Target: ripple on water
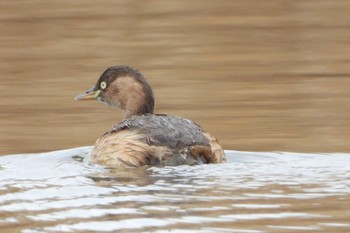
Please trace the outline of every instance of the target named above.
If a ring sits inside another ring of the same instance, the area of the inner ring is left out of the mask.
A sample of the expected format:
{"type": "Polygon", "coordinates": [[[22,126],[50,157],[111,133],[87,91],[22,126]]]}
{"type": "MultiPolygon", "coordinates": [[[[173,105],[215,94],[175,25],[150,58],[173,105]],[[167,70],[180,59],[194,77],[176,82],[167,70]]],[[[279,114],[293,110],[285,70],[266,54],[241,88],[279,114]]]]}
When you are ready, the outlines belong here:
{"type": "Polygon", "coordinates": [[[84,160],[92,147],[82,147],[73,149],[37,154],[0,156],[0,226],[9,229],[16,228],[23,232],[115,231],[122,230],[165,232],[170,229],[176,232],[256,232],[282,231],[295,232],[299,231],[334,232],[350,229],[349,221],[349,207],[343,204],[350,201],[350,155],[342,153],[322,154],[309,154],[278,152],[273,153],[226,151],[229,163],[192,166],[139,168],[135,169],[107,169],[87,164],[84,160]]]}

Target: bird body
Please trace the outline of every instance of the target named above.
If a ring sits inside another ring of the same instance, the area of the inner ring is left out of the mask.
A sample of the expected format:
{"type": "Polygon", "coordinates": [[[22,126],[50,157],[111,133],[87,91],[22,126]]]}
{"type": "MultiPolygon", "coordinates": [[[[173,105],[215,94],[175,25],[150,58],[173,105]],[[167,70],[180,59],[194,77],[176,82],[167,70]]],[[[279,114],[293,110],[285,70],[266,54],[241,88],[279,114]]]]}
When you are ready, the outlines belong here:
{"type": "Polygon", "coordinates": [[[89,159],[93,163],[104,165],[110,167],[139,167],[147,165],[154,166],[173,166],[187,164],[191,165],[211,163],[223,163],[226,159],[222,148],[214,137],[202,130],[202,128],[193,121],[180,117],[153,113],[154,105],[153,93],[150,87],[140,72],[133,68],[126,66],[115,66],[108,69],[103,73],[93,88],[76,97],[77,100],[95,99],[112,106],[116,106],[122,110],[124,114],[124,120],[114,126],[97,140],[89,159]]]}

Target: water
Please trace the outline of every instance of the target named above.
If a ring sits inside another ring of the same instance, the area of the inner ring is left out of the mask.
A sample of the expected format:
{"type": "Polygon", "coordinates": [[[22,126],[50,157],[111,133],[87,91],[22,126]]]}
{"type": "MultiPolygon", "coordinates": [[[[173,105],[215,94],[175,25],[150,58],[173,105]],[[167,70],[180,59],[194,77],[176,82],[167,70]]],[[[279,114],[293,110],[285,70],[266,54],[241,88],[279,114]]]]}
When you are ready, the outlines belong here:
{"type": "Polygon", "coordinates": [[[226,151],[229,163],[193,166],[139,168],[135,169],[111,170],[99,166],[87,164],[85,160],[92,147],[83,147],[38,154],[25,154],[0,156],[0,232],[78,232],[95,231],[146,232],[211,232],[298,232],[302,231],[313,232],[349,232],[350,228],[350,155],[343,153],[321,154],[309,154],[278,152],[256,152],[226,151]]]}
{"type": "Polygon", "coordinates": [[[93,85],[102,72],[109,66],[123,64],[135,66],[144,74],[152,87],[156,98],[156,112],[177,115],[194,120],[219,139],[223,147],[243,151],[350,152],[350,90],[350,42],[350,1],[340,0],[300,1],[253,0],[245,1],[221,0],[220,4],[212,0],[190,1],[186,0],[168,1],[161,0],[133,1],[128,0],[108,1],[65,0],[55,1],[26,1],[0,0],[0,145],[0,155],[24,153],[34,153],[90,145],[114,124],[122,119],[121,113],[98,103],[73,101],[75,96],[93,85]]]}
{"type": "Polygon", "coordinates": [[[350,232],[349,183],[350,155],[345,153],[316,154],[241,152],[246,151],[350,152],[350,123],[350,65],[350,2],[341,0],[297,1],[256,0],[242,1],[222,0],[219,4],[214,0],[191,1],[186,0],[168,1],[157,0],[139,1],[122,0],[116,1],[21,1],[1,0],[0,8],[0,232],[123,231],[177,232],[350,232]],[[223,147],[239,151],[228,151],[229,163],[221,165],[208,165],[188,167],[138,169],[113,171],[83,163],[91,147],[76,148],[81,145],[90,145],[114,124],[121,120],[121,114],[98,103],[74,102],[73,97],[90,87],[107,66],[125,64],[139,68],[152,86],[156,99],[156,112],[182,116],[196,121],[206,130],[218,138],[223,147]],[[13,155],[9,154],[55,151],[60,148],[75,148],[70,150],[39,154],[13,155]]]}

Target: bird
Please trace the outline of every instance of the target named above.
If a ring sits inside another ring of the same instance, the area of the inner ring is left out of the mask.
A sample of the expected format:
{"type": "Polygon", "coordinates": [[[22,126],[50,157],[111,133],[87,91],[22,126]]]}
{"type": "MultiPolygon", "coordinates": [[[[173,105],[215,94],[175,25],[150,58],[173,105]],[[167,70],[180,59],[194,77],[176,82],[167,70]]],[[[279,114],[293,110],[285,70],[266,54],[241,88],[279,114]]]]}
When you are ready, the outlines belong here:
{"type": "Polygon", "coordinates": [[[226,163],[226,157],[223,149],[219,144],[217,139],[201,128],[198,124],[191,120],[177,116],[162,114],[154,114],[154,108],[155,102],[153,92],[150,86],[142,74],[136,69],[130,66],[122,65],[108,67],[101,75],[94,86],[90,89],[76,96],[74,100],[96,100],[103,103],[121,110],[123,114],[123,119],[106,132],[96,141],[88,159],[90,163],[96,164],[112,168],[127,168],[149,166],[157,166],[161,167],[168,166],[191,165],[226,163]]]}

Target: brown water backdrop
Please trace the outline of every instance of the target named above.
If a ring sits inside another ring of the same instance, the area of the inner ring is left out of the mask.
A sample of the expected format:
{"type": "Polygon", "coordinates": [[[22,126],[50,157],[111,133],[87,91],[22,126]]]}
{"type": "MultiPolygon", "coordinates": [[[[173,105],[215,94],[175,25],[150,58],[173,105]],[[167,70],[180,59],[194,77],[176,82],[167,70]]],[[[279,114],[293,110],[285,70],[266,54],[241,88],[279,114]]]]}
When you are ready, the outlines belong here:
{"type": "Polygon", "coordinates": [[[198,1],[163,1],[159,0],[139,1],[85,1],[81,0],[27,1],[16,1],[2,0],[0,7],[0,154],[50,151],[56,149],[92,145],[99,136],[121,119],[121,114],[96,102],[74,102],[73,96],[92,86],[101,73],[109,66],[120,64],[128,64],[140,69],[154,89],[158,113],[168,113],[193,119],[218,138],[226,149],[258,151],[287,151],[314,152],[350,151],[350,65],[350,2],[339,0],[302,1],[298,0],[198,1]]]}

